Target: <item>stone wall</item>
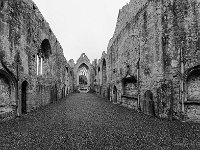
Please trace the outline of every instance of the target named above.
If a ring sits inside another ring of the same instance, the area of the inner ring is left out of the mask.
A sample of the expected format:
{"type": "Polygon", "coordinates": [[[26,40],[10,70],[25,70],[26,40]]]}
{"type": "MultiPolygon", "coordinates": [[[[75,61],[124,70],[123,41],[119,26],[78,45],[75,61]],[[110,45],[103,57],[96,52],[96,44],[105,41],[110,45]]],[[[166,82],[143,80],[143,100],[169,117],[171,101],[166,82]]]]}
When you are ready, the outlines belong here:
{"type": "Polygon", "coordinates": [[[110,99],[110,85],[108,81],[108,73],[109,71],[107,66],[109,62],[108,61],[107,55],[104,50],[101,57],[101,60],[100,58],[96,67],[96,73],[97,73],[95,78],[96,80],[96,92],[103,97],[106,97],[109,101],[110,99]]]}
{"type": "Polygon", "coordinates": [[[1,94],[4,100],[7,99],[11,99],[16,103],[12,104],[5,104],[1,98],[1,110],[8,107],[13,109],[16,113],[15,114],[19,115],[23,112],[21,111],[28,112],[43,105],[46,105],[59,99],[62,97],[62,89],[64,83],[71,87],[72,83],[66,81],[66,74],[65,70],[67,65],[67,62],[63,54],[63,49],[48,24],[43,17],[35,4],[30,0],[1,0],[0,3],[0,61],[1,59],[0,68],[4,74],[0,73],[1,88],[6,94],[1,94]],[[5,84],[7,80],[10,82],[6,87],[5,84]],[[22,92],[25,88],[25,94],[22,92]],[[28,84],[21,84],[26,82],[28,84]],[[26,85],[26,87],[22,86],[26,85]],[[10,91],[10,95],[8,95],[10,91]]]}
{"type": "MultiPolygon", "coordinates": [[[[129,94],[127,95],[134,95],[136,94],[135,90],[128,90],[129,88],[123,87],[122,80],[124,78],[126,78],[127,74],[137,77],[138,60],[139,62],[140,86],[141,92],[140,90],[141,100],[142,100],[144,96],[145,90],[150,90],[155,92],[156,82],[163,78],[162,57],[161,40],[158,38],[162,36],[161,35],[160,30],[162,30],[160,18],[161,12],[161,2],[147,1],[133,2],[132,0],[129,4],[124,7],[120,11],[117,23],[116,30],[113,37],[108,46],[108,55],[109,59],[108,67],[110,71],[108,73],[109,79],[108,79],[111,84],[116,86],[118,90],[118,95],[124,95],[123,89],[128,89],[124,92],[129,94]],[[127,19],[121,19],[125,17],[127,19]]],[[[119,102],[121,99],[119,96],[119,102]]]]}
{"type": "Polygon", "coordinates": [[[115,103],[120,103],[127,107],[141,110],[147,114],[170,119],[180,119],[184,117],[190,120],[199,120],[199,107],[200,103],[199,84],[200,68],[199,57],[200,37],[199,39],[200,9],[200,2],[196,0],[132,0],[119,11],[115,31],[108,45],[107,52],[103,52],[101,59],[97,62],[91,64],[86,55],[82,54],[76,64],[71,59],[68,64],[63,54],[62,47],[51,30],[48,24],[44,19],[35,4],[30,0],[20,0],[16,1],[12,0],[0,0],[0,88],[1,92],[0,99],[0,110],[1,114],[8,114],[5,112],[10,112],[10,114],[21,114],[22,111],[28,111],[55,101],[73,91],[78,85],[79,66],[85,64],[89,67],[88,82],[89,88],[94,90],[102,96],[107,98],[115,103]]]}
{"type": "MultiPolygon", "coordinates": [[[[132,0],[121,9],[120,9],[114,34],[109,42],[106,56],[107,84],[110,88],[110,99],[114,100],[116,95],[117,95],[117,102],[135,109],[141,108],[145,114],[156,115],[162,118],[172,119],[173,118],[180,119],[184,116],[187,118],[198,118],[198,113],[193,113],[199,111],[199,81],[199,72],[200,68],[199,61],[199,30],[200,16],[199,1],[195,0],[168,0],[164,1],[148,0],[132,0]],[[123,84],[123,80],[128,80],[135,77],[137,85],[133,91],[132,85],[123,84]],[[134,99],[136,95],[139,102],[136,108],[134,99]],[[113,94],[117,90],[117,94],[113,94]],[[189,102],[192,98],[193,102],[189,102]]],[[[101,72],[97,75],[97,79],[102,79],[101,72]]],[[[101,71],[101,63],[99,63],[97,67],[99,67],[101,71]]],[[[97,86],[102,86],[100,81],[97,86]]]]}

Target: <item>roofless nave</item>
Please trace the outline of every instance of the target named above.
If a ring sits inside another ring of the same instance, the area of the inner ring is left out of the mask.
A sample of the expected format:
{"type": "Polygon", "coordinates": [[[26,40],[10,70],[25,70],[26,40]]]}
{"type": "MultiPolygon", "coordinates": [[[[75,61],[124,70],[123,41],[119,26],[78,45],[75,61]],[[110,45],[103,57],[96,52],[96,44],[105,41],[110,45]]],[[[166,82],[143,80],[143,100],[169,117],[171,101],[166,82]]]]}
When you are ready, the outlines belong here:
{"type": "Polygon", "coordinates": [[[196,0],[132,0],[119,11],[115,32],[108,45],[107,51],[102,53],[102,57],[98,61],[94,60],[91,64],[84,52],[75,64],[71,59],[68,63],[63,54],[63,49],[45,20],[34,3],[30,0],[20,0],[16,1],[0,0],[0,61],[0,110],[1,118],[5,118],[23,114],[31,111],[37,108],[65,97],[68,93],[80,91],[84,92],[93,91],[115,103],[119,103],[127,107],[139,110],[147,114],[169,119],[200,120],[200,72],[199,51],[200,43],[199,32],[200,18],[199,14],[200,10],[198,1],[196,0]]]}

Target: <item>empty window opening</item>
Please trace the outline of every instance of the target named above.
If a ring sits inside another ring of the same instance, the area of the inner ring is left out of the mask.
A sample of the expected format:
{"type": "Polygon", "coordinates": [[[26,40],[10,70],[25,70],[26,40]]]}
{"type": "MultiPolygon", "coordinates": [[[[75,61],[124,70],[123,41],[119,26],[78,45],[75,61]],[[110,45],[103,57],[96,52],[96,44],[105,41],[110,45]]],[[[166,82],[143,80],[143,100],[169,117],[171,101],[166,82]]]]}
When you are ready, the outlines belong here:
{"type": "Polygon", "coordinates": [[[51,48],[51,46],[48,39],[44,39],[42,42],[40,52],[42,56],[46,59],[48,59],[52,53],[51,48]]]}
{"type": "Polygon", "coordinates": [[[44,61],[48,60],[51,54],[52,54],[51,49],[51,47],[48,39],[44,39],[41,44],[41,49],[39,49],[36,59],[37,66],[35,67],[37,67],[36,70],[37,75],[42,75],[43,73],[44,67],[43,69],[44,63],[44,61]]]}
{"type": "Polygon", "coordinates": [[[34,4],[33,6],[33,10],[36,10],[36,6],[34,4]]]}
{"type": "Polygon", "coordinates": [[[5,7],[4,6],[4,2],[2,0],[1,4],[1,8],[5,7]]]}
{"type": "Polygon", "coordinates": [[[137,88],[136,83],[137,85],[137,80],[135,76],[128,76],[122,79],[122,85],[123,95],[132,96],[138,95],[137,94],[137,88]]]}

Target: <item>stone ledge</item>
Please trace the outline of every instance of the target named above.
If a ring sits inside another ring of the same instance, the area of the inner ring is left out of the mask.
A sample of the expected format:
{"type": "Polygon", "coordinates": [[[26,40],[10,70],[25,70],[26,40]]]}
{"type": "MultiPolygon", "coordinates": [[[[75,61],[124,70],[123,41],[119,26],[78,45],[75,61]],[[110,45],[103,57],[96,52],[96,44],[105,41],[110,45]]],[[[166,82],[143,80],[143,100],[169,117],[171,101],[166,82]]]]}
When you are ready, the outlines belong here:
{"type": "Polygon", "coordinates": [[[187,105],[200,105],[200,101],[185,101],[184,104],[187,105]]]}
{"type": "Polygon", "coordinates": [[[125,98],[137,100],[138,99],[136,95],[132,96],[128,95],[121,95],[122,98],[125,98]]]}

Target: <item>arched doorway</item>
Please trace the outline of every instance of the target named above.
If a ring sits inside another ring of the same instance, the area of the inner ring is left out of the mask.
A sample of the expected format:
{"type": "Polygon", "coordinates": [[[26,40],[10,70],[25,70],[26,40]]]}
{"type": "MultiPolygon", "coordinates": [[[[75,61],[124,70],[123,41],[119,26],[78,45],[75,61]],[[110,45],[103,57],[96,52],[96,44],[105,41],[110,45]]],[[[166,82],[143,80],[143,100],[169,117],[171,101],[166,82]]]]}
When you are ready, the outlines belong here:
{"type": "Polygon", "coordinates": [[[55,84],[55,91],[54,95],[55,97],[55,101],[57,101],[58,100],[57,91],[58,93],[57,84],[55,84]]]}
{"type": "Polygon", "coordinates": [[[199,65],[192,68],[187,71],[186,80],[186,88],[185,86],[186,91],[185,95],[186,101],[184,103],[184,108],[186,112],[188,119],[191,120],[195,121],[198,120],[199,122],[200,118],[200,67],[199,65]]]}
{"type": "Polygon", "coordinates": [[[63,89],[62,87],[61,94],[61,98],[63,98],[63,89]]]}
{"type": "Polygon", "coordinates": [[[153,97],[153,93],[149,90],[147,90],[144,94],[143,109],[144,113],[154,116],[155,116],[155,111],[153,97]]]}
{"type": "Polygon", "coordinates": [[[65,85],[62,89],[62,92],[61,95],[63,99],[66,95],[65,94],[65,85]]]}
{"type": "Polygon", "coordinates": [[[200,67],[196,68],[195,69],[190,71],[188,75],[186,80],[187,88],[187,101],[199,101],[200,103],[200,67]]]}
{"type": "Polygon", "coordinates": [[[54,87],[51,87],[51,96],[50,103],[53,103],[54,101],[54,87]]]}
{"type": "Polygon", "coordinates": [[[100,96],[102,93],[102,86],[98,87],[100,88],[99,91],[100,96]]]}
{"type": "Polygon", "coordinates": [[[116,86],[114,86],[113,91],[113,102],[116,103],[117,103],[117,90],[116,86]]]}
{"type": "MultiPolygon", "coordinates": [[[[53,102],[57,101],[57,93],[58,89],[57,91],[57,85],[56,84],[52,86],[51,89],[51,103],[55,103],[53,102]]],[[[62,94],[62,93],[61,92],[61,94],[62,94]]]]}
{"type": "Polygon", "coordinates": [[[27,81],[23,81],[21,87],[21,113],[24,114],[27,112],[27,92],[28,82],[27,81]]]}
{"type": "Polygon", "coordinates": [[[108,94],[107,95],[108,100],[110,100],[110,86],[108,86],[107,91],[108,94]]]}

